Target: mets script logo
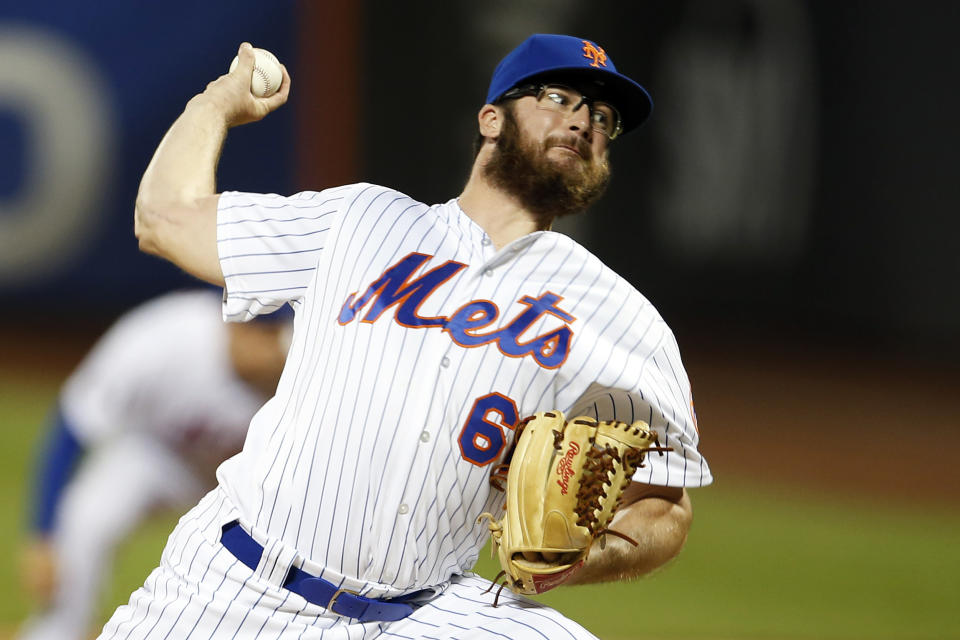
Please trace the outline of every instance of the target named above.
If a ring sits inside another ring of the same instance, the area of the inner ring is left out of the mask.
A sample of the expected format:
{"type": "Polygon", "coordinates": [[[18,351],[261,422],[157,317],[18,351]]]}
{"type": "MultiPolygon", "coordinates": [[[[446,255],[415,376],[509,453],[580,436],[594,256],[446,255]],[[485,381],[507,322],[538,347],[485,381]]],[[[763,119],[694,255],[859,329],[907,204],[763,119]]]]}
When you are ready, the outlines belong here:
{"type": "Polygon", "coordinates": [[[561,489],[561,494],[566,495],[568,491],[570,478],[574,475],[573,464],[573,460],[580,450],[579,445],[575,442],[571,442],[568,450],[558,463],[556,468],[556,472],[559,477],[557,482],[561,489]]]}
{"type": "Polygon", "coordinates": [[[583,40],[584,44],[583,50],[584,52],[584,57],[593,60],[590,66],[594,67],[607,66],[607,56],[603,48],[598,47],[588,40],[583,40]]]}
{"type": "Polygon", "coordinates": [[[419,314],[419,308],[441,285],[468,265],[450,260],[416,278],[412,275],[433,256],[413,252],[390,267],[367,287],[366,291],[358,297],[356,292],[348,296],[338,316],[338,323],[345,326],[363,314],[359,322],[374,323],[391,307],[395,307],[394,320],[402,326],[413,328],[442,328],[456,344],[465,347],[476,347],[494,343],[505,356],[519,358],[530,356],[542,367],[552,369],[561,366],[568,356],[573,333],[568,325],[577,319],[557,306],[563,297],[548,291],[537,297],[523,296],[517,302],[525,308],[498,330],[483,331],[498,320],[500,312],[496,304],[488,300],[474,300],[465,304],[448,316],[424,317],[419,314]],[[525,339],[524,334],[545,315],[553,316],[565,323],[562,327],[525,339]]]}

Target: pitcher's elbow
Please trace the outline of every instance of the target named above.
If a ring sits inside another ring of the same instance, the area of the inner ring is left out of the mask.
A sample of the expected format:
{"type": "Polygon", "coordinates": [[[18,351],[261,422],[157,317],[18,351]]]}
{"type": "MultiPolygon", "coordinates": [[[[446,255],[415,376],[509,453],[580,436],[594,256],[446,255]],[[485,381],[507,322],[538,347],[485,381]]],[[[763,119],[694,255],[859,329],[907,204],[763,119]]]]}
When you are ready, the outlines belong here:
{"type": "Polygon", "coordinates": [[[160,249],[157,237],[157,223],[156,216],[147,205],[138,199],[135,207],[134,218],[134,234],[138,241],[139,250],[145,253],[156,255],[160,255],[160,249]]]}

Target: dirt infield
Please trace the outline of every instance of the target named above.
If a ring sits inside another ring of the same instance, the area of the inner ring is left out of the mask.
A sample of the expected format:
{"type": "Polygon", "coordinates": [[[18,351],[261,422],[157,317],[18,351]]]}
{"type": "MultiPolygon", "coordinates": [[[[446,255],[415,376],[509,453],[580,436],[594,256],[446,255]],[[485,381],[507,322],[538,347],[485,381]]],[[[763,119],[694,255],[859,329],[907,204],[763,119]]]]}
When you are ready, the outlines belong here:
{"type": "Polygon", "coordinates": [[[743,350],[730,343],[715,345],[698,344],[686,351],[685,359],[693,385],[702,440],[701,447],[721,481],[725,473],[859,495],[872,494],[881,499],[908,498],[913,502],[951,502],[960,507],[960,477],[956,473],[956,453],[960,448],[960,372],[897,358],[818,347],[805,348],[772,344],[754,344],[743,350]]]}

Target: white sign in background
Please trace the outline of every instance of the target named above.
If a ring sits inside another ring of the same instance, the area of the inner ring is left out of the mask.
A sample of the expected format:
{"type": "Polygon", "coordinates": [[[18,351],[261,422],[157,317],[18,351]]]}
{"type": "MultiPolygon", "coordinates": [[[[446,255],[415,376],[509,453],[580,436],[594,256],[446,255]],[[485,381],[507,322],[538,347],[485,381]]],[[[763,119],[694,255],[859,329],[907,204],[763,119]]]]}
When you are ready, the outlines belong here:
{"type": "Polygon", "coordinates": [[[104,203],[112,173],[115,132],[112,115],[112,88],[104,78],[95,61],[83,50],[58,33],[26,26],[0,25],[0,110],[13,114],[15,121],[23,123],[26,150],[21,161],[30,163],[20,173],[24,176],[16,191],[0,199],[0,285],[25,284],[46,279],[68,267],[71,260],[82,251],[105,216],[104,203]]]}

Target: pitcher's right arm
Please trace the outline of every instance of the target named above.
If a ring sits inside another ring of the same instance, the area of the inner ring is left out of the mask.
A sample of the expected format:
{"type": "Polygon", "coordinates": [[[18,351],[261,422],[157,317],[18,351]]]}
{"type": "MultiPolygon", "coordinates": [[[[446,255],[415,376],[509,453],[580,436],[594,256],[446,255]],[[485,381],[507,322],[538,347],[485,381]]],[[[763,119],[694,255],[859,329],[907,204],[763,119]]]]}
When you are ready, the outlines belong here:
{"type": "Polygon", "coordinates": [[[192,98],[161,141],[141,180],[135,206],[135,232],[141,250],[167,259],[194,276],[213,284],[223,286],[224,282],[217,250],[216,218],[219,195],[216,191],[215,175],[221,151],[229,128],[261,119],[285,103],[289,95],[290,77],[283,67],[283,81],[277,93],[265,98],[254,97],[249,88],[254,62],[253,47],[243,42],[238,51],[239,63],[233,71],[211,82],[202,93],[192,98]]]}

